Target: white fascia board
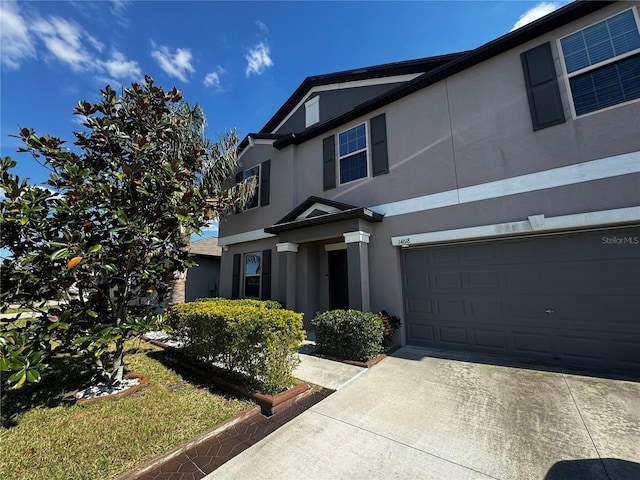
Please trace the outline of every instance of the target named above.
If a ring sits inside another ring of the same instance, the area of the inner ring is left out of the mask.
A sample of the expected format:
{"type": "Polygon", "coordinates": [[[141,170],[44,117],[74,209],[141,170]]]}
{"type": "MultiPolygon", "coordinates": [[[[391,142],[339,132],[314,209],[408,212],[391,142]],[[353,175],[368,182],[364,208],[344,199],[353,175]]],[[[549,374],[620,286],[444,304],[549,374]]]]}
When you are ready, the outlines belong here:
{"type": "Polygon", "coordinates": [[[640,151],[615,156],[523,175],[500,180],[447,191],[369,207],[374,212],[383,214],[387,217],[412,213],[455,205],[541,190],[619,176],[640,173],[640,151]]]}
{"type": "Polygon", "coordinates": [[[305,104],[310,96],[318,92],[344,89],[368,86],[383,85],[393,83],[398,83],[411,81],[419,76],[423,75],[423,73],[415,73],[413,74],[408,74],[386,77],[331,84],[318,86],[311,88],[303,98],[272,131],[271,133],[276,133],[303,104],[305,104]]]}
{"type": "Polygon", "coordinates": [[[252,148],[257,145],[267,145],[272,146],[275,141],[274,139],[252,139],[252,140],[249,145],[242,150],[238,155],[238,161],[243,156],[245,152],[246,152],[252,148]]]}
{"type": "Polygon", "coordinates": [[[520,235],[530,233],[540,233],[585,228],[599,227],[634,222],[640,222],[640,206],[617,209],[582,213],[546,218],[542,215],[533,216],[523,221],[486,225],[464,228],[391,237],[392,245],[398,247],[406,247],[418,245],[424,245],[458,241],[520,235]]]}
{"type": "Polygon", "coordinates": [[[265,233],[264,229],[259,229],[257,230],[250,231],[218,238],[218,245],[222,247],[222,246],[226,246],[241,243],[248,242],[270,238],[276,236],[273,234],[265,233]]]}
{"type": "Polygon", "coordinates": [[[340,211],[338,208],[327,205],[322,203],[316,202],[297,217],[296,220],[304,219],[308,218],[306,217],[315,210],[319,210],[325,212],[329,214],[336,213],[340,211]]]}

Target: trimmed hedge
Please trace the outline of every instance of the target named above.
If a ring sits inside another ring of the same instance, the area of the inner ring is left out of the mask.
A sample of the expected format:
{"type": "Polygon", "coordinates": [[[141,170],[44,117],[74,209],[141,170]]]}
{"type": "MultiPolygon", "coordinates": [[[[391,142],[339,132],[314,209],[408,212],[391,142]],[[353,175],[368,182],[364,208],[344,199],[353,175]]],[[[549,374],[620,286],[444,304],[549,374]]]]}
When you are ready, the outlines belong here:
{"type": "Polygon", "coordinates": [[[245,375],[253,382],[255,387],[269,394],[275,394],[294,385],[295,379],[292,374],[294,368],[299,362],[296,349],[305,338],[305,333],[302,327],[302,314],[280,308],[274,308],[273,304],[252,300],[209,299],[172,306],[169,312],[168,321],[173,328],[175,335],[184,341],[183,353],[193,360],[215,366],[219,366],[231,373],[245,375]]]}
{"type": "Polygon", "coordinates": [[[212,298],[199,298],[194,301],[197,302],[214,302],[220,305],[229,305],[238,306],[242,305],[247,306],[252,306],[261,308],[278,309],[283,309],[283,306],[278,302],[274,300],[266,300],[244,299],[229,299],[218,297],[212,298]]]}
{"type": "Polygon", "coordinates": [[[367,313],[356,310],[332,310],[317,315],[311,322],[315,330],[316,342],[322,353],[347,360],[368,361],[377,356],[382,350],[383,339],[385,328],[382,320],[379,315],[372,313],[367,313]]]}

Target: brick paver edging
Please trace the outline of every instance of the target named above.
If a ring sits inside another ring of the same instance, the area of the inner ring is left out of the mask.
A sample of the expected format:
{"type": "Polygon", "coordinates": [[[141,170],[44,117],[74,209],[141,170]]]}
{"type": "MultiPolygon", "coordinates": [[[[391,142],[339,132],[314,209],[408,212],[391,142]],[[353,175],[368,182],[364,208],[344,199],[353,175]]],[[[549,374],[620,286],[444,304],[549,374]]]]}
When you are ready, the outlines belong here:
{"type": "Polygon", "coordinates": [[[166,463],[170,462],[180,455],[194,448],[212,438],[222,433],[240,423],[260,414],[260,406],[256,405],[247,411],[241,413],[232,418],[227,420],[207,431],[195,437],[168,451],[147,461],[137,468],[118,477],[114,480],[135,480],[148,473],[154,470],[159,470],[166,463]]]}

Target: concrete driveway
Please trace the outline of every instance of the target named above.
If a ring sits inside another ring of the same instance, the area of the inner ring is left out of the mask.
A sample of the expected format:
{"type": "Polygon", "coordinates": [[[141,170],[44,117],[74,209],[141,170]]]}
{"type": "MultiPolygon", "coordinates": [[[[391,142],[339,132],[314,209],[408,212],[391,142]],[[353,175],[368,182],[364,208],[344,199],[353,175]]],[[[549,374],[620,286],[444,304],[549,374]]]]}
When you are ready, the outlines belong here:
{"type": "Polygon", "coordinates": [[[640,480],[640,383],[524,368],[520,366],[497,365],[494,360],[463,354],[437,358],[440,354],[423,349],[404,347],[274,433],[222,466],[206,478],[217,479],[443,479],[640,480]]]}

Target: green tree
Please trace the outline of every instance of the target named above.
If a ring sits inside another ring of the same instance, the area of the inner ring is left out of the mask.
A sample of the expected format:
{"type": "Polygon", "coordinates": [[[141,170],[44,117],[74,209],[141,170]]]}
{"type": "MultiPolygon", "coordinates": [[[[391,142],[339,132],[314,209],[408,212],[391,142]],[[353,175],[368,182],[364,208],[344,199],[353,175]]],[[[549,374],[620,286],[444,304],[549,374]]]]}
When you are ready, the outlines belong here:
{"type": "Polygon", "coordinates": [[[1,184],[5,197],[1,204],[2,246],[12,252],[8,268],[13,288],[0,292],[2,305],[15,304],[32,308],[36,316],[26,321],[5,321],[0,324],[0,371],[10,372],[6,380],[16,386],[39,379],[49,355],[59,351],[91,353],[104,378],[111,383],[119,383],[123,374],[124,341],[131,336],[140,334],[155,326],[157,305],[167,297],[174,272],[184,271],[193,264],[188,255],[188,232],[196,232],[211,219],[242,205],[251,183],[224,189],[223,184],[236,167],[235,134],[227,134],[216,144],[205,139],[203,125],[184,118],[187,113],[204,116],[200,107],[190,108],[175,88],[166,92],[146,76],[143,85],[134,83],[119,96],[109,85],[101,93],[101,100],[96,103],[81,101],[73,113],[83,116],[87,132],[74,132],[77,153],[66,147],[64,141],[47,135],[39,136],[31,129],[23,128],[19,134],[25,146],[17,151],[29,152],[52,173],[43,186],[34,186],[9,172],[17,163],[9,157],[2,159],[1,184]],[[57,305],[47,306],[40,300],[59,300],[57,305]],[[77,289],[77,295],[69,296],[71,287],[77,289]]]}
{"type": "MultiPolygon", "coordinates": [[[[251,177],[238,184],[230,184],[226,181],[233,176],[238,165],[237,154],[237,145],[239,140],[235,131],[228,131],[221,135],[215,144],[204,134],[207,124],[207,118],[201,107],[197,103],[192,109],[186,101],[182,100],[172,110],[172,115],[177,118],[183,127],[180,131],[180,140],[176,143],[173,155],[177,157],[184,155],[184,145],[199,144],[207,151],[198,180],[202,190],[206,192],[208,208],[213,219],[217,219],[233,212],[244,205],[255,192],[256,178],[251,177]]],[[[174,272],[174,277],[169,298],[169,304],[184,303],[187,274],[187,270],[174,272]]],[[[188,246],[192,232],[186,228],[183,233],[185,237],[185,242],[188,246]]]]}

